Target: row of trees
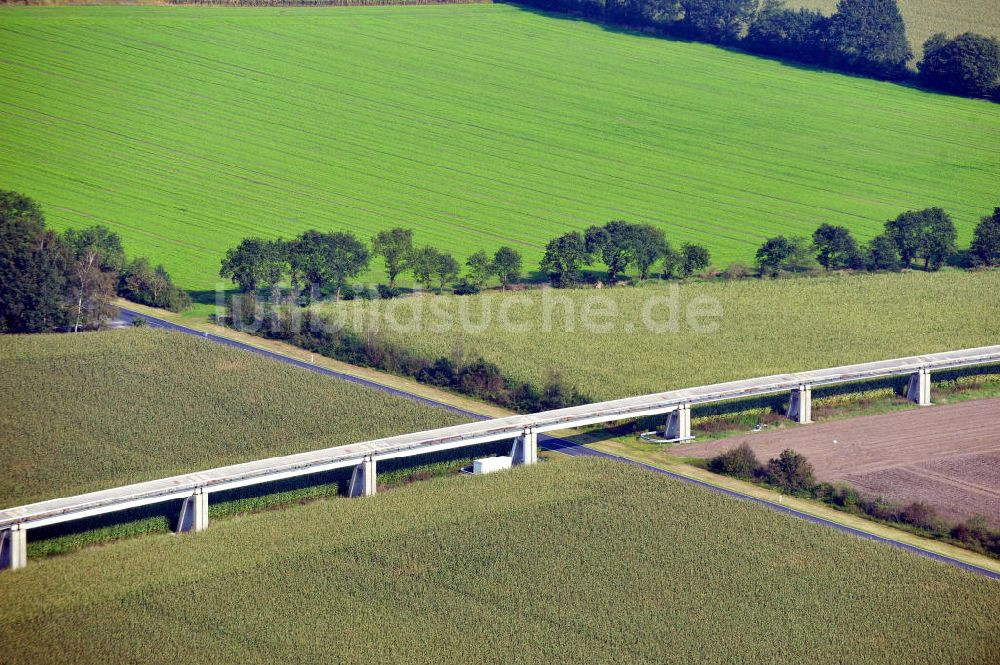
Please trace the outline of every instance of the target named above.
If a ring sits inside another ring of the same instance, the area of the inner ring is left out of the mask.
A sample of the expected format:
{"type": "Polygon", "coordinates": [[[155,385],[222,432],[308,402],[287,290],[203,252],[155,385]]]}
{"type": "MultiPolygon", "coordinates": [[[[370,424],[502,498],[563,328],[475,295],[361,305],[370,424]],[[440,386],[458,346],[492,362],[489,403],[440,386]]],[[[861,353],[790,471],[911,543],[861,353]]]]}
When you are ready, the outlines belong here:
{"type": "Polygon", "coordinates": [[[599,259],[607,268],[607,280],[613,284],[627,269],[635,267],[642,282],[649,277],[658,263],[662,266],[664,275],[686,277],[710,265],[710,253],[701,245],[685,244],[676,252],[671,246],[662,230],[648,224],[636,224],[616,219],[603,226],[592,226],[584,232],[569,232],[549,241],[540,264],[540,270],[548,274],[552,285],[560,287],[574,286],[582,280],[582,269],[599,259]]]}
{"type": "MultiPolygon", "coordinates": [[[[375,234],[368,246],[349,232],[308,230],[293,240],[247,238],[226,253],[219,275],[234,280],[245,293],[277,286],[287,279],[296,291],[307,285],[311,300],[326,294],[354,297],[349,282],[368,270],[372,256],[383,258],[388,285],[378,287],[382,298],[398,295],[397,279],[410,272],[416,282],[440,293],[452,285],[456,294],[477,293],[493,279],[504,289],[522,277],[522,256],[506,245],[491,255],[479,250],[465,261],[465,271],[452,255],[431,246],[415,247],[411,229],[396,228],[375,234]]],[[[949,215],[939,207],[907,212],[885,223],[885,231],[862,248],[846,227],[823,223],[810,238],[779,236],[767,239],[756,252],[756,262],[761,276],[774,276],[782,272],[804,272],[812,269],[894,271],[910,267],[917,260],[922,260],[924,270],[935,271],[956,254],[956,229],[949,215]]],[[[600,261],[607,269],[607,281],[612,284],[633,268],[641,282],[654,276],[686,278],[710,267],[711,255],[703,245],[688,243],[674,250],[661,228],[616,219],[604,225],[562,234],[548,243],[539,267],[555,287],[572,287],[584,281],[584,269],[600,261]]],[[[1000,266],[1000,207],[978,224],[967,260],[971,266],[1000,266]]],[[[750,272],[735,265],[726,272],[735,278],[750,272]]]]}
{"type": "MultiPolygon", "coordinates": [[[[949,215],[939,207],[906,212],[885,223],[884,233],[872,239],[866,247],[861,248],[846,227],[823,224],[813,233],[812,238],[779,236],[766,240],[756,252],[756,262],[762,275],[773,276],[782,271],[798,272],[811,269],[817,264],[827,270],[850,269],[854,270],[895,271],[910,267],[915,260],[922,260],[924,270],[936,271],[957,253],[955,227],[949,215]]],[[[976,228],[966,263],[971,267],[1000,265],[1000,208],[996,208],[992,215],[984,216],[976,228]]]]}
{"type": "MultiPolygon", "coordinates": [[[[885,79],[903,79],[911,76],[908,66],[913,57],[906,35],[904,22],[895,0],[840,0],[834,13],[830,17],[814,10],[786,8],[779,0],[519,0],[526,4],[550,10],[574,13],[608,22],[743,48],[753,52],[885,79]]],[[[1000,46],[994,38],[967,33],[950,40],[943,34],[936,35],[925,43],[923,60],[918,64],[921,81],[927,85],[956,94],[983,96],[1000,93],[997,83],[1000,78],[1000,46]]]]}
{"type": "Polygon", "coordinates": [[[0,333],[33,333],[68,329],[75,331],[97,327],[116,313],[112,300],[118,295],[150,305],[179,310],[191,305],[187,293],[174,286],[162,265],[154,269],[144,257],[128,262],[119,237],[101,225],[80,230],[70,229],[60,235],[46,228],[42,210],[33,200],[15,192],[0,191],[0,300],[0,333]]]}
{"type": "Polygon", "coordinates": [[[803,455],[792,450],[785,450],[776,458],[770,459],[766,465],[761,463],[750,446],[744,442],[738,447],[725,451],[708,461],[708,468],[714,472],[769,485],[791,494],[818,500],[849,513],[862,514],[884,522],[904,525],[924,535],[947,540],[996,557],[1000,557],[1000,530],[989,528],[984,518],[975,517],[959,524],[950,524],[938,515],[932,506],[918,501],[899,507],[879,497],[863,497],[848,483],[817,482],[812,465],[803,455]]]}
{"type": "Polygon", "coordinates": [[[293,240],[246,238],[237,246],[228,250],[221,264],[220,277],[232,279],[245,292],[275,287],[287,278],[295,290],[308,285],[311,300],[331,292],[338,301],[345,293],[352,294],[348,283],[368,270],[372,256],[378,256],[384,260],[388,286],[379,288],[381,295],[391,297],[398,294],[396,283],[400,275],[410,272],[418,283],[441,292],[452,284],[459,293],[476,293],[495,277],[503,289],[520,278],[522,266],[521,254],[509,247],[502,247],[491,257],[482,251],[476,252],[466,262],[467,273],[463,278],[461,264],[450,254],[428,245],[420,247],[414,246],[412,229],[395,228],[375,234],[369,246],[349,232],[308,230],[293,240]]]}

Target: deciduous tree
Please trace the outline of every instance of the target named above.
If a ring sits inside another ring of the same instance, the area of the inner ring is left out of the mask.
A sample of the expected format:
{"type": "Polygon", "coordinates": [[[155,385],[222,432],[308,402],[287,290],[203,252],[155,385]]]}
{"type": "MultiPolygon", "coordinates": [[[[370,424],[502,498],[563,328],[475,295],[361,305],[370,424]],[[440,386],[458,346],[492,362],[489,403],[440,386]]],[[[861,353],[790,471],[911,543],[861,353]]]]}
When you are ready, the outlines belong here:
{"type": "Polygon", "coordinates": [[[975,229],[972,243],[970,249],[973,261],[979,265],[992,266],[1000,265],[1000,207],[994,209],[993,214],[983,217],[975,229]]]}
{"type": "Polygon", "coordinates": [[[581,267],[590,262],[591,256],[587,249],[587,245],[583,236],[578,232],[569,232],[550,241],[547,245],[545,253],[540,263],[540,270],[549,273],[551,282],[556,286],[565,287],[573,285],[579,281],[581,267]]]}
{"type": "Polygon", "coordinates": [[[956,250],[957,231],[949,215],[942,208],[930,208],[922,212],[924,220],[919,249],[919,256],[924,259],[924,270],[937,271],[956,250]]]}
{"type": "Polygon", "coordinates": [[[918,64],[920,79],[925,85],[955,94],[979,97],[987,97],[997,89],[1000,78],[1000,42],[994,37],[988,37],[968,32],[949,40],[944,33],[935,34],[924,43],[923,58],[918,64]]]}
{"type": "Polygon", "coordinates": [[[0,191],[0,308],[0,332],[17,333],[31,333],[53,330],[67,323],[67,307],[66,296],[69,265],[72,261],[69,250],[59,236],[45,229],[42,211],[32,199],[11,191],[0,191]]]}
{"type": "Polygon", "coordinates": [[[466,262],[466,266],[468,269],[467,278],[469,283],[474,286],[476,290],[481,290],[493,273],[493,268],[492,263],[485,251],[480,250],[471,255],[466,262]]]}
{"type": "Polygon", "coordinates": [[[390,291],[395,289],[395,282],[398,275],[407,270],[413,251],[413,233],[411,229],[396,228],[378,233],[372,240],[372,251],[374,255],[380,256],[385,260],[386,272],[389,279],[389,287],[390,291]]]}
{"type": "Polygon", "coordinates": [[[672,250],[663,230],[648,224],[637,224],[633,233],[634,247],[633,251],[635,264],[641,281],[645,281],[648,277],[653,265],[672,250]]]}
{"type": "Polygon", "coordinates": [[[335,294],[335,300],[339,301],[341,292],[349,279],[356,277],[369,267],[369,251],[362,242],[349,232],[322,232],[309,229],[289,245],[289,264],[304,276],[310,286],[311,296],[315,300],[321,290],[332,288],[335,294]]]}
{"type": "Polygon", "coordinates": [[[682,246],[680,254],[680,272],[685,279],[698,271],[703,270],[710,265],[710,254],[708,249],[700,245],[687,243],[682,246]]]}
{"type": "Polygon", "coordinates": [[[866,266],[869,270],[878,271],[897,271],[900,267],[900,261],[898,251],[896,245],[889,236],[882,234],[872,239],[868,246],[866,256],[866,266]]]}
{"type": "Polygon", "coordinates": [[[494,255],[491,267],[493,272],[498,278],[501,284],[502,290],[504,290],[513,282],[520,278],[522,266],[522,257],[517,251],[509,247],[505,246],[497,250],[494,255]]]}
{"type": "Polygon", "coordinates": [[[823,224],[813,233],[813,243],[817,251],[816,260],[827,270],[834,270],[848,268],[858,269],[863,267],[863,261],[855,240],[846,227],[827,224],[823,224]]]}
{"type": "Polygon", "coordinates": [[[229,249],[221,263],[220,277],[232,279],[245,293],[255,291],[260,287],[270,288],[279,284],[288,267],[286,246],[284,242],[250,237],[242,240],[236,247],[229,249]]]}
{"type": "Polygon", "coordinates": [[[907,64],[913,56],[906,37],[904,21],[895,0],[839,0],[835,13],[831,16],[825,41],[831,64],[855,72],[874,77],[892,79],[905,77],[907,64]]]}

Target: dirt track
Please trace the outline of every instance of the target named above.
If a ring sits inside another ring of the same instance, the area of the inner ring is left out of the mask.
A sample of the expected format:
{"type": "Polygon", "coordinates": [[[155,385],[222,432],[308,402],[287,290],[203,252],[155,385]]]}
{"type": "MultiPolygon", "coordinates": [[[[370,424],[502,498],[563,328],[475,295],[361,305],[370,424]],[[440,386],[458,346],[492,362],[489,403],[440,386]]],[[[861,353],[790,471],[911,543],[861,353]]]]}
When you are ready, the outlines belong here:
{"type": "Polygon", "coordinates": [[[910,410],[896,413],[825,422],[781,431],[754,433],[722,440],[675,447],[670,454],[687,456],[708,457],[747,441],[763,462],[789,448],[804,454],[813,465],[820,480],[845,480],[864,493],[883,496],[900,505],[920,500],[933,505],[944,518],[958,521],[978,514],[986,516],[993,525],[1000,526],[1000,399],[988,399],[910,410]]]}

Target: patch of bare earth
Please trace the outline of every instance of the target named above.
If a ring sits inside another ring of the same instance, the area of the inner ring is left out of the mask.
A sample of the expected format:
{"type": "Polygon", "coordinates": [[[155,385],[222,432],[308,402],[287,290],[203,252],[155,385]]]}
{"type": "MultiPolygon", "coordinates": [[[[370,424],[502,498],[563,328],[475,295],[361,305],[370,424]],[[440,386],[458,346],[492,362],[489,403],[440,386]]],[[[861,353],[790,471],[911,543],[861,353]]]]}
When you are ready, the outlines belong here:
{"type": "Polygon", "coordinates": [[[930,504],[945,518],[958,521],[982,514],[995,526],[1000,526],[1000,399],[984,399],[949,405],[934,406],[894,413],[825,422],[769,432],[765,431],[716,441],[677,446],[668,451],[675,456],[710,457],[746,441],[763,462],[786,449],[793,449],[806,456],[813,465],[820,481],[848,481],[864,494],[881,496],[901,506],[918,500],[930,504]]]}

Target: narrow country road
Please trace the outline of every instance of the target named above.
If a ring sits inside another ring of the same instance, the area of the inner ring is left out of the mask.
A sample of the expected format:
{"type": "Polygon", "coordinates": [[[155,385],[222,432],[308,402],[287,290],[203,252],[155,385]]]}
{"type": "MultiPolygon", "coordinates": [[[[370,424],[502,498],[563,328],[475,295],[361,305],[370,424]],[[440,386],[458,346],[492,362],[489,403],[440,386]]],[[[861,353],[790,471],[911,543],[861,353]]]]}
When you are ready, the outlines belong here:
{"type": "MultiPolygon", "coordinates": [[[[872,534],[785,506],[709,484],[701,481],[619,456],[598,451],[560,438],[539,434],[539,446],[546,450],[568,455],[602,458],[626,464],[726,495],[736,499],[753,502],[792,516],[829,527],[859,537],[879,542],[995,579],[1000,580],[999,573],[943,555],[925,550],[911,545],[872,534]]],[[[203,338],[212,342],[253,353],[309,371],[343,380],[440,408],[476,420],[486,420],[490,417],[359,377],[312,364],[232,339],[195,329],[125,308],[119,307],[119,319],[129,325],[136,318],[144,318],[150,327],[164,329],[203,338]]]]}

